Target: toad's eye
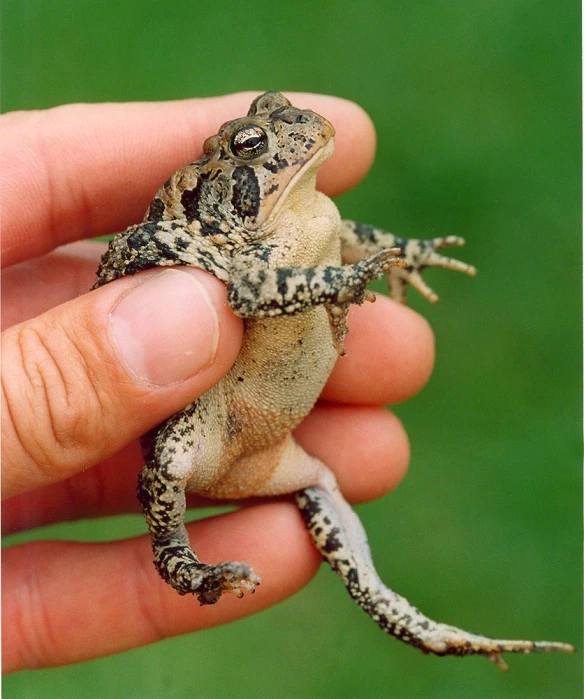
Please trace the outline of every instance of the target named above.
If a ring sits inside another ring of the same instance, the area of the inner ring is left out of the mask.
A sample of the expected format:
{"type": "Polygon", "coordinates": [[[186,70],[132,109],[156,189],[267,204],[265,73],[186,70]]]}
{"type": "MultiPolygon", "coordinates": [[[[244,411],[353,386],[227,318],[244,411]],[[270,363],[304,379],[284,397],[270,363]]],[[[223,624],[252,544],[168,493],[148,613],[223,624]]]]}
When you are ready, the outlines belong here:
{"type": "Polygon", "coordinates": [[[267,135],[263,129],[256,125],[251,125],[240,128],[232,135],[230,141],[230,148],[232,152],[236,157],[247,160],[253,159],[266,152],[268,145],[268,139],[267,135]]]}

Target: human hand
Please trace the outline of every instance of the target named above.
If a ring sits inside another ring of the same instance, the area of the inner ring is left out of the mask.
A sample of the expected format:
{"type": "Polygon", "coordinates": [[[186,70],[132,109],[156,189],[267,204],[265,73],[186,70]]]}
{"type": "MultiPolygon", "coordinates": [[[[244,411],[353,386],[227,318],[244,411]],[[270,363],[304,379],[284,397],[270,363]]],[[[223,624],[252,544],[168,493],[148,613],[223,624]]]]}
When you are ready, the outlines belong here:
{"type": "MultiPolygon", "coordinates": [[[[3,229],[3,433],[2,510],[4,533],[61,521],[139,511],[134,489],[142,461],[137,438],[202,394],[226,374],[239,351],[243,323],[230,312],[222,283],[201,271],[153,270],[119,280],[88,294],[104,245],[75,241],[116,231],[140,220],[153,193],[169,174],[199,155],[203,140],[225,121],[248,110],[249,94],[160,104],[80,105],[1,117],[3,229]]],[[[263,580],[258,592],[243,599],[223,598],[217,606],[199,607],[191,597],[180,597],[155,574],[148,535],[128,540],[95,544],[41,541],[3,549],[3,654],[5,671],[52,666],[90,659],[233,620],[272,605],[299,590],[315,573],[321,561],[293,504],[283,500],[258,504],[187,526],[204,561],[247,560],[263,580]]],[[[350,310],[346,357],[338,363],[316,408],[294,434],[303,447],[326,462],[335,472],[346,498],[355,503],[379,497],[397,484],[405,472],[409,455],[407,438],[397,418],[380,406],[410,397],[427,381],[433,362],[433,340],[427,323],[411,310],[380,296],[377,302],[350,310]]],[[[326,115],[337,127],[336,152],[321,174],[318,186],[332,196],[352,186],[364,175],[372,160],[375,142],[371,122],[357,106],[339,99],[296,94],[294,103],[326,115]]]]}

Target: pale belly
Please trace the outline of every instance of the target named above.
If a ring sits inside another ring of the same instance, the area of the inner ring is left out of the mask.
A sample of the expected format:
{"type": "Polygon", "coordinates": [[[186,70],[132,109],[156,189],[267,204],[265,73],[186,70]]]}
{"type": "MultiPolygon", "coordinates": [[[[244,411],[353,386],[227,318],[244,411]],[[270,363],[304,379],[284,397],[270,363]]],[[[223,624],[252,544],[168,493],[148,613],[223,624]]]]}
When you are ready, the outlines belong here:
{"type": "Polygon", "coordinates": [[[256,446],[265,439],[272,444],[296,426],[311,410],[322,390],[338,356],[332,345],[330,328],[326,311],[321,305],[294,316],[247,321],[242,349],[233,367],[224,380],[225,396],[231,413],[245,414],[246,434],[256,446]]]}
{"type": "Polygon", "coordinates": [[[211,424],[217,432],[211,443],[221,445],[214,454],[197,454],[191,462],[192,477],[186,489],[210,498],[234,499],[256,495],[274,495],[294,491],[304,486],[310,476],[302,465],[295,463],[289,436],[291,432],[311,410],[322,390],[338,356],[332,345],[327,313],[323,307],[317,307],[295,316],[247,321],[242,348],[236,362],[226,377],[197,403],[202,409],[201,417],[206,418],[217,409],[211,424]]]}

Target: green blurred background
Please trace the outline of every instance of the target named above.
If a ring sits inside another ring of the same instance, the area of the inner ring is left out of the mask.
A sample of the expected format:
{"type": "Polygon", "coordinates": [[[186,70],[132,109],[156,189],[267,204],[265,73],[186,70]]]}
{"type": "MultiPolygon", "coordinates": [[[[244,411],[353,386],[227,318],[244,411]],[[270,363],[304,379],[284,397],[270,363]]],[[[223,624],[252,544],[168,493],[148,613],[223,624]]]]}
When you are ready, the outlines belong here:
{"type": "MultiPolygon", "coordinates": [[[[432,380],[422,394],[396,409],[412,437],[412,467],[406,482],[384,500],[357,508],[367,527],[378,568],[389,583],[437,619],[499,636],[561,639],[581,645],[581,287],[579,3],[566,0],[421,1],[409,3],[360,1],[272,3],[232,1],[212,2],[4,0],[2,4],[2,111],[49,107],[67,102],[158,100],[266,89],[316,91],[341,95],[363,104],[377,124],[379,143],[377,161],[364,183],[338,201],[344,216],[382,225],[399,234],[420,237],[462,233],[469,243],[459,256],[479,266],[477,279],[430,270],[426,276],[443,300],[436,308],[411,294],[412,304],[429,318],[437,334],[437,364],[432,380]]],[[[511,671],[505,675],[481,658],[443,659],[425,656],[384,636],[350,601],[337,578],[324,568],[308,588],[281,606],[235,624],[77,666],[15,675],[4,680],[4,695],[8,697],[213,697],[580,697],[582,658],[566,656],[509,657],[511,671]]],[[[50,536],[78,539],[113,539],[145,531],[137,516],[51,527],[50,536]]]]}

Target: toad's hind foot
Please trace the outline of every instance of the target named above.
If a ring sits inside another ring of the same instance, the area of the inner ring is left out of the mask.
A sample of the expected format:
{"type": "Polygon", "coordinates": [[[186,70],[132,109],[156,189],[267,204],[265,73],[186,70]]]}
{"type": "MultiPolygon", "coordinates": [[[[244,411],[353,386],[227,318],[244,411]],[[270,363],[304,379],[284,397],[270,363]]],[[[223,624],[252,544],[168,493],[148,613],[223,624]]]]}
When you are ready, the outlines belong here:
{"type": "Polygon", "coordinates": [[[470,633],[452,626],[436,622],[427,617],[404,598],[385,586],[375,571],[365,534],[359,519],[343,498],[332,475],[328,473],[322,477],[318,486],[297,492],[297,502],[306,525],[319,551],[343,581],[350,595],[365,612],[386,632],[426,653],[461,656],[475,654],[482,654],[503,669],[507,667],[501,657],[501,653],[510,652],[521,653],[558,651],[572,653],[575,649],[566,643],[498,640],[470,633]]]}
{"type": "Polygon", "coordinates": [[[443,656],[483,655],[503,670],[507,670],[508,666],[502,657],[503,653],[561,652],[574,653],[574,647],[566,643],[543,641],[507,640],[495,639],[471,633],[455,627],[433,621],[424,615],[405,599],[382,585],[374,591],[348,588],[351,596],[376,622],[384,631],[417,648],[423,652],[443,656]]]}
{"type": "Polygon", "coordinates": [[[213,565],[201,563],[190,548],[182,543],[170,541],[159,541],[154,543],[155,565],[162,578],[182,595],[195,594],[201,605],[215,604],[224,593],[232,593],[239,598],[243,597],[244,591],[254,592],[256,586],[260,584],[260,579],[247,564],[240,562],[226,562],[213,565]]]}

